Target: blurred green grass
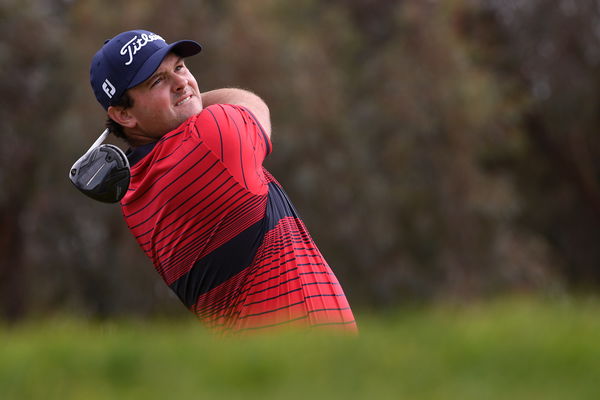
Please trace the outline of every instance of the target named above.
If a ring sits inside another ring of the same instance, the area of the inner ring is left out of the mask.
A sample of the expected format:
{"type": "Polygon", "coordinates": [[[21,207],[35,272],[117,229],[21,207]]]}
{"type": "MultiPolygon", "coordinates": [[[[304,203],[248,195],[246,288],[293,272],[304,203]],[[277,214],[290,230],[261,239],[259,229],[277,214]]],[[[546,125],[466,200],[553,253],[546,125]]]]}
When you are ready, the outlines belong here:
{"type": "Polygon", "coordinates": [[[191,318],[184,321],[124,321],[94,322],[62,318],[0,326],[0,399],[206,399],[211,398],[238,399],[600,399],[600,300],[568,299],[548,301],[514,298],[470,305],[436,306],[375,315],[357,312],[361,333],[358,337],[337,336],[318,333],[285,332],[281,334],[228,339],[213,337],[191,318]]]}

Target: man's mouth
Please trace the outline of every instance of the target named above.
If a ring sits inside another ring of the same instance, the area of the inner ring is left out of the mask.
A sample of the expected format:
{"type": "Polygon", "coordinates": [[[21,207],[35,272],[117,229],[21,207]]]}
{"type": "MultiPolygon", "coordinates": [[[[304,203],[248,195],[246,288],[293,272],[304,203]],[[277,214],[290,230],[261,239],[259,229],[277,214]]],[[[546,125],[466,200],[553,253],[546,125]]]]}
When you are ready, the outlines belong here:
{"type": "Polygon", "coordinates": [[[179,106],[187,102],[191,99],[193,95],[190,95],[186,96],[175,104],[175,106],[179,106]]]}

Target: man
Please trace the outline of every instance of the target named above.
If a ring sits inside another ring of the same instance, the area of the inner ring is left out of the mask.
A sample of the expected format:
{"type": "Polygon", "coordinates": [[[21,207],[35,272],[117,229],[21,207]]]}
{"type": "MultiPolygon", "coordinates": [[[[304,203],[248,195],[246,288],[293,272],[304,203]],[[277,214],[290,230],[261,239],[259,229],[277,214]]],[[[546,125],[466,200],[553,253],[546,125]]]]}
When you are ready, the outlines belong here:
{"type": "Polygon", "coordinates": [[[268,107],[257,95],[238,89],[220,89],[201,93],[194,77],[185,65],[184,59],[201,51],[200,45],[193,41],[179,41],[169,45],[159,35],[143,30],[123,32],[105,43],[91,61],[91,84],[97,99],[107,111],[109,129],[132,146],[127,155],[131,166],[131,183],[121,205],[125,221],[141,247],[153,262],[158,273],[186,306],[211,328],[228,333],[284,327],[332,327],[356,331],[355,321],[342,289],[280,185],[261,165],[271,150],[271,127],[268,107]]]}

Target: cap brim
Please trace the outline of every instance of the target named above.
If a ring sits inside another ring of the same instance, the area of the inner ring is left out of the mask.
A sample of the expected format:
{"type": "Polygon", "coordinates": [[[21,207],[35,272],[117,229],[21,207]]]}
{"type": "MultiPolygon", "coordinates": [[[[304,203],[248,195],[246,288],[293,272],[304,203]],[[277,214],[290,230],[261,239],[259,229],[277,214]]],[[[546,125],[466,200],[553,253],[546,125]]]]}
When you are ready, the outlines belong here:
{"type": "Polygon", "coordinates": [[[150,77],[158,68],[166,56],[171,52],[176,54],[181,57],[187,57],[192,56],[200,52],[202,48],[200,44],[194,41],[188,40],[182,40],[173,43],[157,51],[151,56],[146,61],[139,70],[127,87],[129,89],[140,84],[150,77]]]}

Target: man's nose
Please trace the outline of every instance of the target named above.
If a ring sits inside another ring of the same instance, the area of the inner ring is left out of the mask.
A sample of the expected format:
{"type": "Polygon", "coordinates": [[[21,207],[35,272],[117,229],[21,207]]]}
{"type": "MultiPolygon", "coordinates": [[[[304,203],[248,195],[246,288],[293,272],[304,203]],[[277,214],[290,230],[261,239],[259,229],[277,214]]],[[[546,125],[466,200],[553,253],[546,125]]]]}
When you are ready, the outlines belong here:
{"type": "Polygon", "coordinates": [[[173,80],[174,84],[173,88],[175,92],[181,91],[185,88],[187,81],[185,78],[179,75],[174,74],[173,76],[173,80]]]}

